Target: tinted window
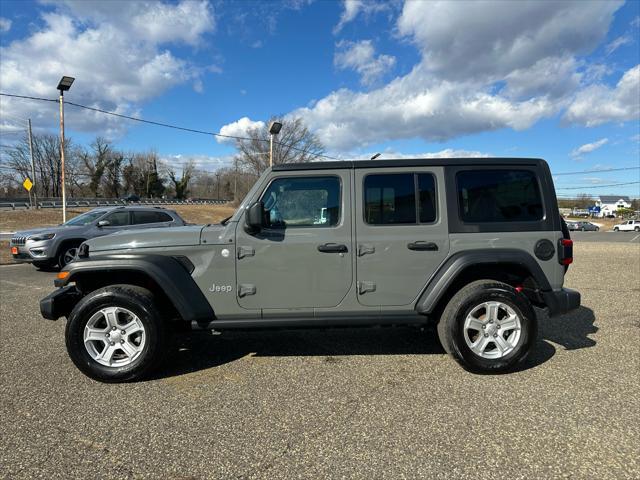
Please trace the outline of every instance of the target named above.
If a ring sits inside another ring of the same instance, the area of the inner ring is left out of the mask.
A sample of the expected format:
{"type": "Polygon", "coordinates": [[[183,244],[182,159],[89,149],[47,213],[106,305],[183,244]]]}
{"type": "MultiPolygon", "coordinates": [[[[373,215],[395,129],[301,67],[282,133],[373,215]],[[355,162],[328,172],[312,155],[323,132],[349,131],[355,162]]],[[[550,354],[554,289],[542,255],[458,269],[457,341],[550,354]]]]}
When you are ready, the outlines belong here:
{"type": "Polygon", "coordinates": [[[103,219],[109,221],[110,226],[125,226],[129,225],[129,211],[119,211],[108,215],[103,219]]]}
{"type": "Polygon", "coordinates": [[[163,212],[155,211],[133,211],[133,224],[146,224],[151,223],[170,222],[173,220],[171,216],[163,212]]]}
{"type": "Polygon", "coordinates": [[[268,188],[262,198],[265,208],[268,213],[272,227],[280,228],[285,227],[325,227],[338,225],[340,218],[340,180],[336,177],[288,177],[274,180],[268,188]]]}
{"type": "Polygon", "coordinates": [[[407,173],[405,174],[382,174],[368,175],[364,182],[364,195],[365,219],[366,223],[376,225],[399,224],[416,224],[418,218],[420,223],[430,223],[435,221],[436,217],[435,190],[435,180],[432,174],[419,174],[407,173]],[[416,196],[416,183],[418,188],[416,196]]]}
{"type": "Polygon", "coordinates": [[[416,223],[415,183],[413,174],[388,174],[386,175],[368,175],[365,179],[364,185],[365,195],[365,221],[370,224],[401,224],[416,223]]]}
{"type": "Polygon", "coordinates": [[[475,170],[473,171],[460,171],[456,176],[460,216],[463,221],[471,223],[529,221],[541,220],[543,216],[543,209],[539,187],[534,173],[526,170],[475,170]]]}

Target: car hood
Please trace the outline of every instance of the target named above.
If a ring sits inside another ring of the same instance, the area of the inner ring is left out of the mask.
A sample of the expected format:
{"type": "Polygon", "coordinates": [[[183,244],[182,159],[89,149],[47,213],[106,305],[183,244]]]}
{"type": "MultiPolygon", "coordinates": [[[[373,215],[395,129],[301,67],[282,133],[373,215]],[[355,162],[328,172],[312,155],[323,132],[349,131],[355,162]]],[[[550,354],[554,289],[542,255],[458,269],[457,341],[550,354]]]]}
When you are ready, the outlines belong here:
{"type": "Polygon", "coordinates": [[[25,230],[18,231],[12,236],[28,236],[38,234],[48,233],[65,234],[74,232],[85,229],[87,226],[68,226],[58,225],[60,226],[42,227],[25,230]]]}
{"type": "Polygon", "coordinates": [[[94,238],[85,242],[89,246],[90,252],[117,250],[128,250],[132,249],[185,246],[199,245],[201,232],[204,227],[201,225],[193,225],[189,226],[185,226],[165,228],[152,228],[121,231],[110,235],[94,238]]]}

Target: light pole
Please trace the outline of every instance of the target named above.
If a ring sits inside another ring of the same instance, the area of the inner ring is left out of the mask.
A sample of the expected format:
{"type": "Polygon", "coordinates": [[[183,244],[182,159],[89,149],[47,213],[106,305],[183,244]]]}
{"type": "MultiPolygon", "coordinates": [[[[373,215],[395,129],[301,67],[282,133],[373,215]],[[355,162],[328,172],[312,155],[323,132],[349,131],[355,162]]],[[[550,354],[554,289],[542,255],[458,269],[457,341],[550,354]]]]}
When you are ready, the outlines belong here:
{"type": "Polygon", "coordinates": [[[64,127],[64,97],[63,99],[64,92],[69,90],[75,79],[73,77],[63,76],[60,81],[57,87],[60,93],[59,97],[60,109],[60,138],[61,168],[62,205],[63,211],[63,223],[66,223],[66,199],[65,176],[65,165],[64,146],[65,142],[64,127]]]}
{"type": "Polygon", "coordinates": [[[272,121],[269,128],[270,138],[270,167],[274,166],[273,165],[273,144],[274,136],[279,134],[280,131],[282,127],[282,123],[276,121],[272,121]]]}

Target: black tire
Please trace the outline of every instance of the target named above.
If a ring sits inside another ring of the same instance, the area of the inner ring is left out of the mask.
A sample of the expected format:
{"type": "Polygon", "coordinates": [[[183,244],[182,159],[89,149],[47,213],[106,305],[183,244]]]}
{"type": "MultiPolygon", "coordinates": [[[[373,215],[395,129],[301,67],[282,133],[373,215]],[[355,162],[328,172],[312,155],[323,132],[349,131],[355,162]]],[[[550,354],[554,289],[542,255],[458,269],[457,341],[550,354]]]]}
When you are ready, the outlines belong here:
{"type": "Polygon", "coordinates": [[[599,231],[600,230],[598,226],[597,228],[596,226],[595,231],[599,231]]]}
{"type": "Polygon", "coordinates": [[[142,379],[150,374],[161,362],[165,353],[166,332],[164,326],[164,321],[155,304],[153,294],[144,288],[124,284],[105,287],[94,291],[83,298],[75,307],[70,315],[66,326],[65,335],[67,351],[74,364],[86,375],[96,380],[109,383],[133,381],[142,379]],[[122,307],[137,315],[144,327],[145,343],[141,353],[130,363],[125,366],[114,367],[102,365],[92,358],[84,344],[83,338],[85,327],[93,315],[101,309],[109,306],[122,307]]]}
{"type": "Polygon", "coordinates": [[[640,227],[635,227],[634,230],[636,232],[640,232],[640,227]]]}
{"type": "Polygon", "coordinates": [[[73,260],[67,260],[67,257],[71,256],[74,257],[77,252],[77,249],[80,245],[80,243],[70,243],[62,246],[59,250],[57,257],[57,262],[60,269],[64,268],[68,264],[73,260]]]}
{"type": "Polygon", "coordinates": [[[614,232],[618,232],[619,230],[619,228],[618,227],[614,227],[614,232]]]}
{"type": "Polygon", "coordinates": [[[498,281],[490,280],[479,280],[466,285],[453,296],[445,308],[438,324],[438,335],[443,348],[466,370],[477,373],[500,373],[512,370],[524,361],[530,352],[537,338],[537,321],[535,313],[528,299],[509,285],[498,281]],[[464,323],[468,314],[479,305],[488,301],[498,301],[511,307],[519,317],[521,325],[520,338],[512,351],[500,358],[492,359],[484,358],[472,351],[465,341],[464,323]]]}

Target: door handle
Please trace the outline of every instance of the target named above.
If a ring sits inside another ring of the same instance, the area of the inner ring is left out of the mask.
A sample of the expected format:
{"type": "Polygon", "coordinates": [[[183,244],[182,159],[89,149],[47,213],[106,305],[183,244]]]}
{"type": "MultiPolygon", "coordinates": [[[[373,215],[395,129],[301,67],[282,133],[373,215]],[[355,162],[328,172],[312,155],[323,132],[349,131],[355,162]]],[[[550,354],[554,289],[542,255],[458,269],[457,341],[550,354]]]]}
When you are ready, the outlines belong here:
{"type": "Polygon", "coordinates": [[[318,251],[324,253],[345,253],[349,251],[346,245],[342,244],[331,243],[322,244],[317,247],[318,251]]]}
{"type": "Polygon", "coordinates": [[[419,241],[408,243],[407,248],[416,251],[438,251],[438,245],[432,242],[419,241]]]}

